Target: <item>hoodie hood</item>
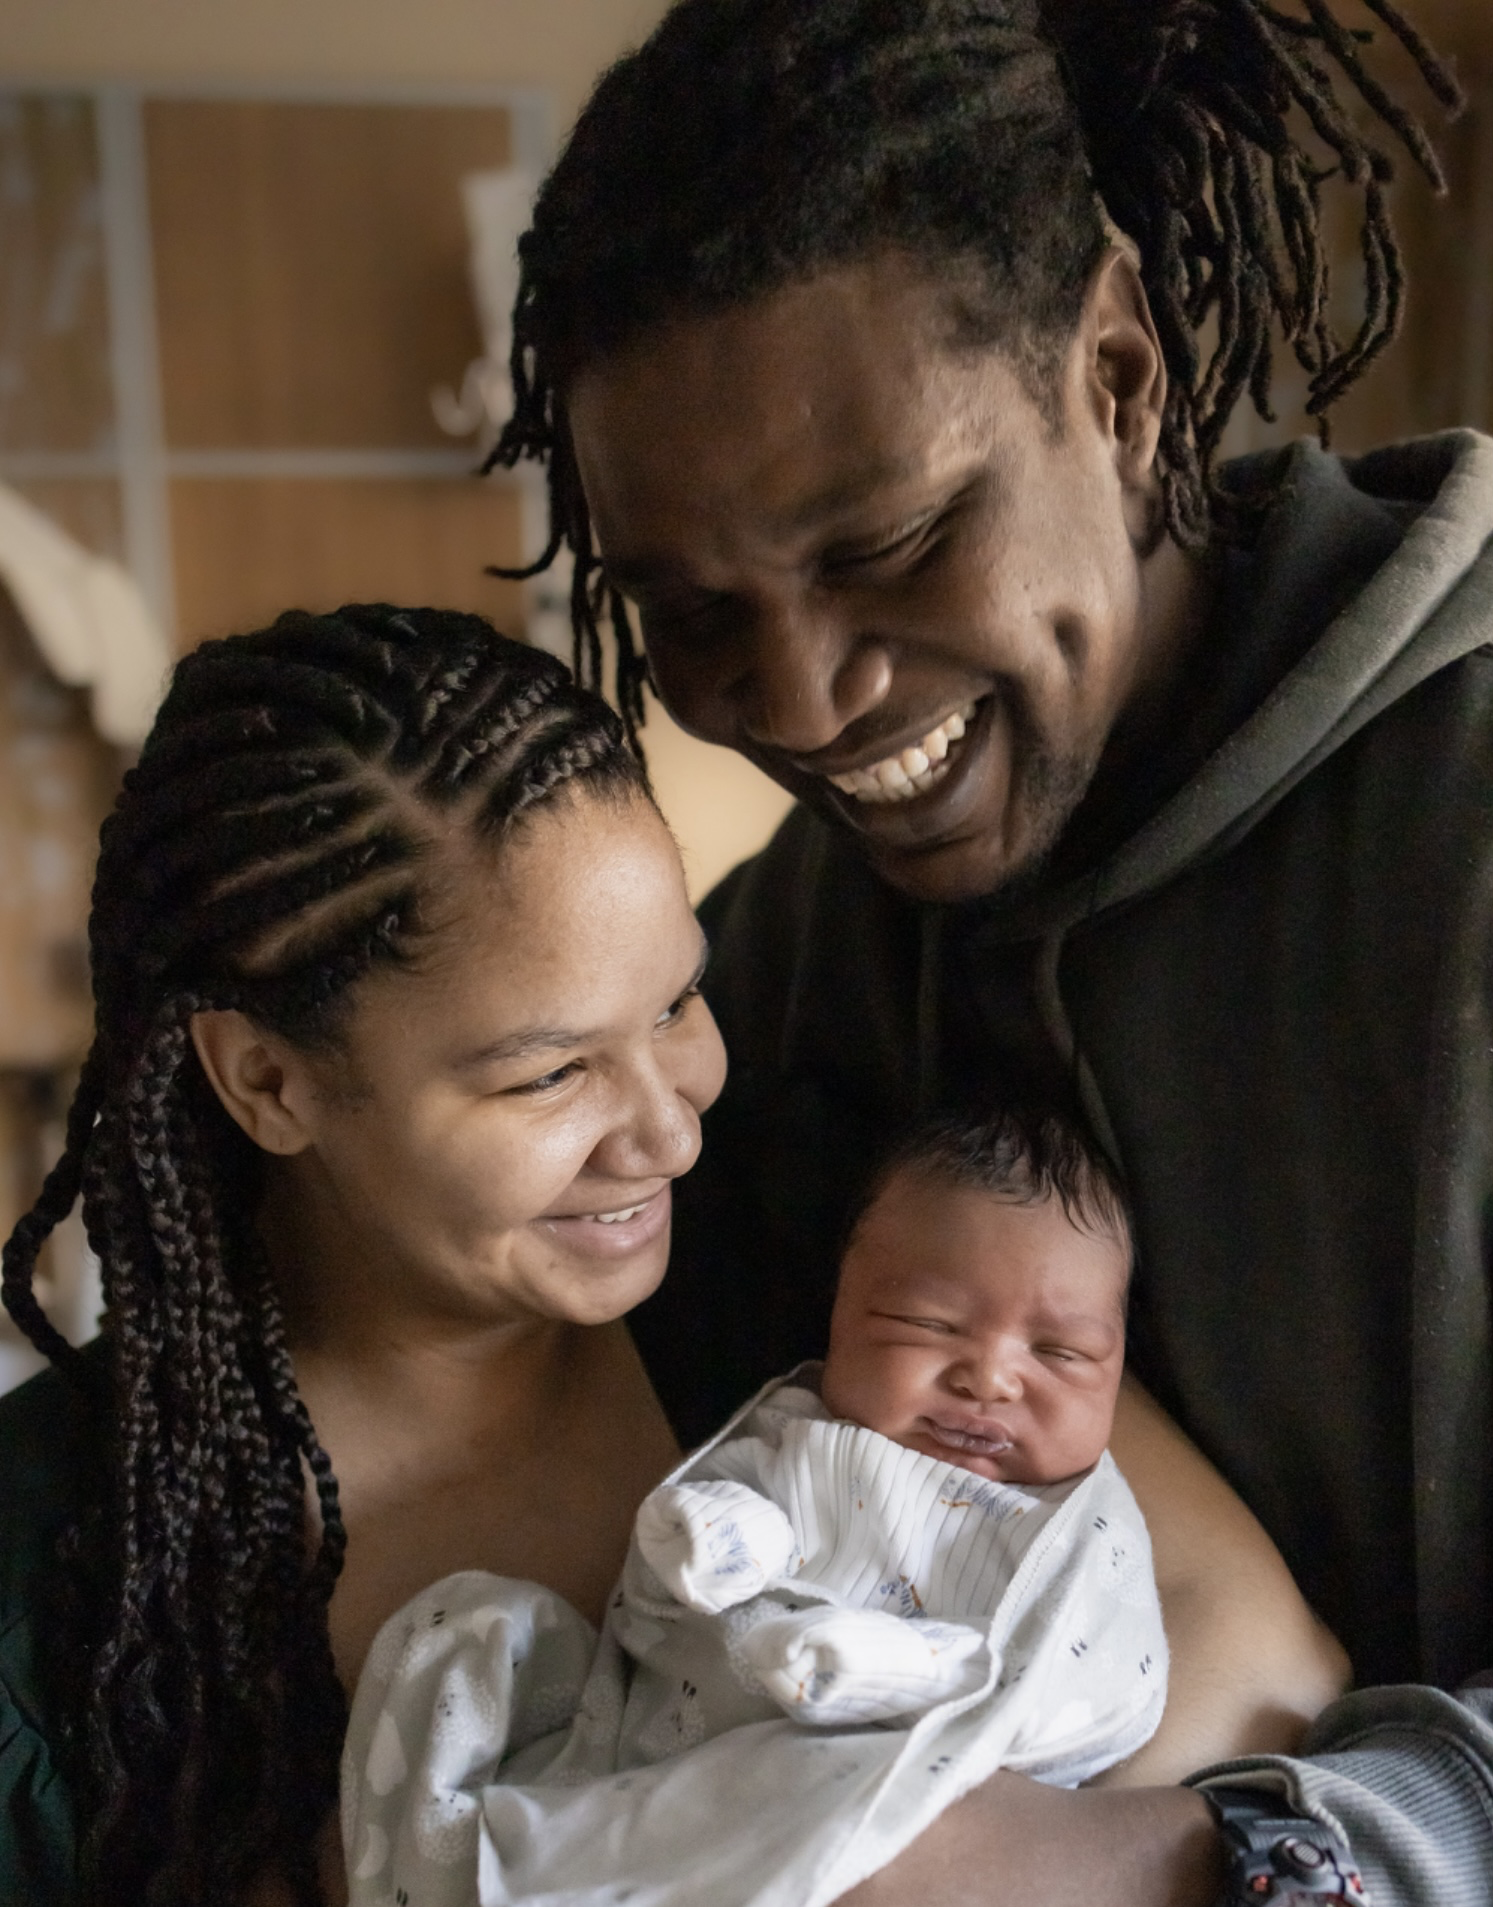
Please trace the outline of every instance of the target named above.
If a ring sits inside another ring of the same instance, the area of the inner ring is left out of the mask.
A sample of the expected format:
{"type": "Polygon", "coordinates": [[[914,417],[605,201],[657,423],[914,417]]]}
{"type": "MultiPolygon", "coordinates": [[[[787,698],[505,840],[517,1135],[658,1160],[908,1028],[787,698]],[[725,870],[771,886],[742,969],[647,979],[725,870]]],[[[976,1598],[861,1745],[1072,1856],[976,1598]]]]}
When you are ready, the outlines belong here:
{"type": "MultiPolygon", "coordinates": [[[[1035,941],[1034,998],[1043,1026],[1069,1074],[1093,1133],[1123,1173],[1123,1155],[1103,1093],[1075,1030],[1060,980],[1064,945],[1071,930],[1139,900],[1233,847],[1306,777],[1368,723],[1440,670],[1493,641],[1493,438],[1459,429],[1341,462],[1305,442],[1291,448],[1278,499],[1262,527],[1254,561],[1244,565],[1245,588],[1254,590],[1237,633],[1242,661],[1271,652],[1272,636],[1319,613],[1328,619],[1314,643],[1250,707],[1183,785],[1109,855],[1080,876],[1024,896],[1009,907],[988,903],[968,942],[975,948],[1035,941]]],[[[940,1033],[937,977],[946,909],[923,909],[916,1043],[922,1096],[936,1098],[940,1033]]]]}
{"type": "MultiPolygon", "coordinates": [[[[1234,845],[1301,781],[1364,726],[1439,670],[1493,641],[1493,440],[1471,430],[1455,430],[1340,462],[1307,443],[1293,446],[1280,500],[1262,528],[1261,543],[1275,543],[1271,568],[1278,578],[1321,569],[1329,486],[1343,479],[1409,522],[1397,546],[1247,718],[1206,758],[1185,785],[1097,867],[1062,885],[1025,896],[1010,908],[992,907],[981,925],[981,936],[1001,941],[1061,936],[1074,925],[1138,899],[1234,845]],[[1291,562],[1291,544],[1302,546],[1302,562],[1291,562]]],[[[1255,607],[1260,619],[1300,613],[1301,605],[1261,601],[1255,607]]]]}

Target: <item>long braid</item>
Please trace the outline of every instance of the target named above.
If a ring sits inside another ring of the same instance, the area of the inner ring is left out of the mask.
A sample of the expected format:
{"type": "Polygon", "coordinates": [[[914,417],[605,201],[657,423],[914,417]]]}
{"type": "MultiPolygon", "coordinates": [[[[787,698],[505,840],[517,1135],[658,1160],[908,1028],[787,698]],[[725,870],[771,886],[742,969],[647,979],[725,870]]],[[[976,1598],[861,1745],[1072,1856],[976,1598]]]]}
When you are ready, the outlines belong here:
{"type": "Polygon", "coordinates": [[[426,884],[452,820],[488,838],[562,787],[647,790],[618,718],[549,657],[499,637],[479,618],[369,606],[325,618],[291,615],[263,634],[206,645],[180,664],[154,729],[103,831],[90,928],[98,1033],[69,1116],[65,1153],[4,1250],[4,1302],[38,1348],[71,1367],[79,1357],[43,1317],[32,1283],[38,1250],[81,1192],[85,1227],[104,1272],[106,1342],[113,1403],[105,1436],[108,1604],[89,1635],[84,1750],[90,1899],[169,1906],[233,1899],[275,1870],[304,1907],[320,1899],[314,1842],[334,1797],[346,1706],[333,1664],[326,1612],[347,1548],[335,1474],[299,1394],[277,1287],[256,1224],[260,1157],[216,1102],[191,1045],[194,1013],[235,1006],[294,1042],[334,1043],[359,979],[413,952],[426,884]],[[308,1474],[320,1537],[306,1542],[308,1474]]]}
{"type": "MultiPolygon", "coordinates": [[[[1273,339],[1278,333],[1309,375],[1309,411],[1321,420],[1398,331],[1405,277],[1386,202],[1395,167],[1384,148],[1359,132],[1343,91],[1354,93],[1440,191],[1441,171],[1422,126],[1379,85],[1326,0],[1301,0],[1301,15],[1259,0],[680,0],[645,44],[604,75],[540,195],[520,256],[511,366],[515,406],[489,462],[546,464],[551,534],[540,560],[512,576],[539,574],[568,545],[575,559],[572,605],[577,678],[602,687],[604,620],[616,635],[618,702],[634,734],[648,668],[624,600],[607,585],[567,429],[564,394],[576,373],[663,320],[744,304],[794,279],[896,247],[940,269],[973,261],[982,281],[984,341],[1004,344],[1042,399],[1107,239],[1098,201],[1135,241],[1170,378],[1158,459],[1168,530],[1184,547],[1245,530],[1258,513],[1214,474],[1227,418],[1244,396],[1269,418],[1273,339]],[[1346,344],[1333,336],[1320,192],[1330,176],[1359,195],[1364,315],[1346,344]],[[1328,155],[1324,166],[1291,128],[1298,112],[1328,155]],[[1218,336],[1205,362],[1198,335],[1216,316],[1218,336]]],[[[1461,103],[1455,79],[1389,0],[1363,0],[1447,109],[1461,103]]]]}
{"type": "Polygon", "coordinates": [[[22,1217],[0,1254],[0,1292],[8,1312],[38,1350],[55,1363],[71,1370],[78,1354],[46,1316],[35,1293],[33,1281],[37,1258],[48,1237],[72,1210],[82,1187],[82,1164],[89,1134],[100,1110],[105,1060],[96,1041],[84,1064],[68,1116],[63,1152],[45,1180],[35,1206],[22,1217]]]}

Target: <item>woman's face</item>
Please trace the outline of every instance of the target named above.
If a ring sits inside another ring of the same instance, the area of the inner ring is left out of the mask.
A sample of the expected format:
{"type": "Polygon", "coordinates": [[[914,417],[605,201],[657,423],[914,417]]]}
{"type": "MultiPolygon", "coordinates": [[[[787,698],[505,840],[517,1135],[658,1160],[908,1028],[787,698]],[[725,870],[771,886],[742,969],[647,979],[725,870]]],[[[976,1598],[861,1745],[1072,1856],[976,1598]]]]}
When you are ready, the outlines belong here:
{"type": "Polygon", "coordinates": [[[606,572],[637,603],[654,677],[666,704],[688,730],[744,753],[795,794],[855,834],[885,877],[918,897],[949,900],[991,891],[1041,858],[1083,795],[1119,713],[1138,685],[1147,616],[1145,562],[1158,534],[1153,458],[1164,377],[1143,296],[1124,259],[1100,271],[1071,348],[1059,357],[1050,407],[1038,404],[1006,353],[955,343],[945,290],[926,272],[893,255],[825,273],[741,307],[663,325],[576,377],[566,409],[606,572]]]}
{"type": "Polygon", "coordinates": [[[415,970],[380,970],[361,985],[338,1053],[308,1061],[286,1084],[309,1142],[287,1162],[279,1210],[289,1213],[298,1251],[336,1254],[339,1277],[395,1304],[477,1323],[526,1316],[593,1324],[619,1316],[651,1293],[663,1275],[669,1250],[671,1182],[697,1159],[701,1117],[725,1081],[725,1049],[698,988],[705,941],[691,913],[675,843],[653,807],[639,797],[614,805],[582,793],[541,810],[498,850],[462,847],[459,872],[439,891],[424,954],[415,970]]]}

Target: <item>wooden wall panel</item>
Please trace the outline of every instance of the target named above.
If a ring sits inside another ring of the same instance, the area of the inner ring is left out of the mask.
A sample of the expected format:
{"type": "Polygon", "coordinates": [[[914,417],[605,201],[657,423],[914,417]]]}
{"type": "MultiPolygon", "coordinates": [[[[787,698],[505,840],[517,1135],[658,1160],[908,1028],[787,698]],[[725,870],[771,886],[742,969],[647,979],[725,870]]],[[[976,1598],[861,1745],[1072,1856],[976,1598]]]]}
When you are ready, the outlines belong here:
{"type": "Polygon", "coordinates": [[[123,539],[121,497],[118,482],[108,478],[64,479],[17,480],[11,487],[91,552],[120,562],[123,557],[123,539]]]}
{"type": "MultiPolygon", "coordinates": [[[[1467,421],[1486,426],[1492,419],[1463,417],[1466,380],[1468,273],[1476,248],[1472,224],[1477,197],[1473,175],[1477,147],[1472,116],[1449,128],[1433,118],[1434,137],[1448,177],[1448,196],[1437,198],[1421,171],[1397,154],[1397,178],[1389,194],[1396,231],[1402,246],[1408,280],[1402,333],[1333,409],[1333,447],[1349,453],[1467,421]]],[[[1340,335],[1350,337],[1358,316],[1363,269],[1340,196],[1329,200],[1334,244],[1340,335]]],[[[1303,413],[1296,422],[1299,432],[1312,428],[1303,413]]]]}
{"type": "Polygon", "coordinates": [[[421,446],[445,442],[430,414],[429,389],[458,380],[481,344],[466,275],[467,239],[458,187],[463,173],[509,163],[509,119],[500,109],[157,99],[144,106],[167,442],[172,448],[421,446]]]}
{"type": "Polygon", "coordinates": [[[457,481],[265,481],[179,480],[171,485],[173,537],[176,551],[178,619],[185,647],[205,636],[263,626],[288,607],[329,610],[345,602],[377,600],[475,610],[512,634],[523,633],[522,588],[483,575],[484,564],[520,561],[520,501],[512,488],[457,481]]]}
{"type": "Polygon", "coordinates": [[[0,411],[0,450],[88,450],[106,446],[113,430],[97,156],[91,100],[85,97],[9,95],[0,99],[0,411]]]}
{"type": "Polygon", "coordinates": [[[99,826],[113,799],[118,769],[117,756],[93,733],[85,693],[60,686],[43,663],[7,592],[0,593],[0,773],[0,1069],[46,1070],[77,1065],[88,1045],[91,1009],[86,950],[86,925],[99,826]]]}
{"type": "MultiPolygon", "coordinates": [[[[1382,27],[1364,56],[1377,79],[1421,117],[1444,166],[1449,190],[1441,199],[1389,130],[1356,102],[1354,116],[1365,137],[1390,155],[1396,175],[1387,195],[1405,263],[1407,287],[1400,335],[1332,409],[1332,448],[1351,454],[1391,441],[1464,423],[1493,428],[1493,415],[1469,415],[1469,355],[1481,347],[1468,331],[1472,276],[1486,267],[1493,236],[1478,227],[1491,201],[1486,183],[1477,178],[1489,146],[1480,115],[1490,109],[1487,95],[1473,91],[1470,111],[1451,124],[1382,27]]],[[[1329,178],[1322,187],[1322,215],[1331,259],[1333,324],[1340,339],[1352,338],[1361,316],[1364,272],[1357,229],[1362,197],[1329,178]]],[[[1228,455],[1317,433],[1305,410],[1306,378],[1277,336],[1272,394],[1278,420],[1272,425],[1257,418],[1247,397],[1241,399],[1223,443],[1228,455]]],[[[1448,56],[1470,79],[1478,69],[1471,15],[1460,13],[1456,0],[1446,0],[1429,24],[1448,56]]],[[[1310,142],[1308,128],[1296,128],[1310,142]]]]}
{"type": "Polygon", "coordinates": [[[649,692],[643,742],[653,789],[680,845],[691,898],[698,903],[731,868],[764,845],[793,804],[790,794],[734,750],[705,743],[681,730],[649,692]]]}

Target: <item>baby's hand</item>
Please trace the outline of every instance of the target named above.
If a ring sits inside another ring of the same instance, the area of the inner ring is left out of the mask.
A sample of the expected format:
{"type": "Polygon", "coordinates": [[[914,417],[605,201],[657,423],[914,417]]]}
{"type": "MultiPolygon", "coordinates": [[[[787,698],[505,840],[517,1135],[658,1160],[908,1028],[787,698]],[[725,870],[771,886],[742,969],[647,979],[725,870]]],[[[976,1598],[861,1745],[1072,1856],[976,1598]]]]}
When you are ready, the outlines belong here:
{"type": "Polygon", "coordinates": [[[712,1614],[748,1600],[774,1581],[797,1572],[803,1560],[794,1530],[781,1509],[747,1486],[725,1481],[663,1485],[651,1493],[639,1507],[635,1535],[643,1557],[673,1596],[693,1610],[712,1614]]]}
{"type": "Polygon", "coordinates": [[[969,1625],[894,1616],[885,1611],[820,1607],[772,1617],[755,1625],[741,1638],[741,1652],[768,1694],[797,1721],[821,1727],[848,1727],[906,1717],[955,1696],[974,1692],[988,1680],[990,1656],[983,1634],[969,1625]]]}

